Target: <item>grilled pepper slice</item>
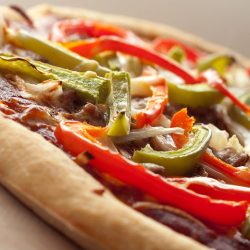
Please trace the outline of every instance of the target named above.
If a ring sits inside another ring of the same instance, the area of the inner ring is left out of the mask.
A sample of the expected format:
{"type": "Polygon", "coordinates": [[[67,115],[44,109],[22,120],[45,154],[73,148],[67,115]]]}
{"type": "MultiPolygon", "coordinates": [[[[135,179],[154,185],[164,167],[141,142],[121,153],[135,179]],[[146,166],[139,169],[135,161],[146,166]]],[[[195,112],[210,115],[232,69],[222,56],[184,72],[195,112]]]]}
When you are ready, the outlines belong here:
{"type": "Polygon", "coordinates": [[[221,54],[217,53],[215,54],[209,55],[200,59],[197,64],[197,68],[199,71],[200,72],[210,69],[212,69],[216,70],[218,74],[222,77],[226,76],[225,75],[225,72],[229,66],[233,63],[234,63],[235,59],[231,56],[226,54],[221,54]]]}
{"type": "Polygon", "coordinates": [[[38,38],[38,37],[34,36],[23,30],[17,30],[5,29],[5,39],[9,42],[17,46],[25,49],[30,50],[42,56],[47,59],[50,63],[54,65],[72,70],[81,71],[94,71],[103,76],[104,74],[108,72],[108,69],[100,66],[97,61],[87,59],[67,49],[59,44],[38,38]]]}
{"type": "MultiPolygon", "coordinates": [[[[248,129],[250,129],[250,115],[245,112],[244,112],[238,107],[234,105],[232,105],[229,112],[230,116],[242,125],[248,129]]],[[[248,92],[240,97],[240,100],[248,105],[250,105],[250,92],[248,92]]]]}
{"type": "Polygon", "coordinates": [[[29,59],[7,55],[0,54],[0,70],[8,71],[21,74],[37,79],[38,81],[51,80],[56,80],[61,81],[64,89],[70,89],[74,90],[86,101],[97,103],[104,103],[106,100],[110,92],[110,80],[97,76],[93,74],[87,74],[58,67],[37,61],[29,59]]]}
{"type": "Polygon", "coordinates": [[[190,138],[188,143],[182,148],[174,151],[157,151],[153,150],[150,146],[146,146],[143,150],[135,151],[132,159],[137,162],[144,163],[154,163],[165,167],[165,171],[167,175],[174,176],[181,176],[190,174],[193,170],[201,155],[207,147],[209,140],[211,136],[211,131],[206,127],[202,125],[195,125],[192,130],[190,134],[190,138]]]}
{"type": "Polygon", "coordinates": [[[130,78],[128,73],[124,72],[113,72],[106,75],[111,80],[111,88],[112,90],[110,98],[110,117],[108,135],[111,136],[124,136],[128,134],[130,130],[131,110],[131,106],[130,83],[130,78]]]}
{"type": "Polygon", "coordinates": [[[224,96],[218,91],[207,84],[205,83],[190,85],[168,83],[169,102],[176,105],[182,105],[190,107],[206,107],[214,105],[221,102],[224,96]]]}
{"type": "Polygon", "coordinates": [[[74,156],[82,153],[87,152],[93,156],[88,163],[92,168],[102,173],[110,176],[132,187],[136,188],[149,195],[161,203],[170,205],[181,209],[202,220],[215,225],[238,226],[245,220],[248,205],[246,201],[235,202],[231,201],[215,200],[210,198],[209,196],[201,195],[174,184],[164,179],[160,176],[149,171],[139,164],[133,162],[116,153],[112,152],[106,148],[95,143],[86,138],[82,131],[82,123],[74,121],[68,121],[59,123],[55,131],[55,135],[59,143],[61,143],[65,150],[74,156]]]}

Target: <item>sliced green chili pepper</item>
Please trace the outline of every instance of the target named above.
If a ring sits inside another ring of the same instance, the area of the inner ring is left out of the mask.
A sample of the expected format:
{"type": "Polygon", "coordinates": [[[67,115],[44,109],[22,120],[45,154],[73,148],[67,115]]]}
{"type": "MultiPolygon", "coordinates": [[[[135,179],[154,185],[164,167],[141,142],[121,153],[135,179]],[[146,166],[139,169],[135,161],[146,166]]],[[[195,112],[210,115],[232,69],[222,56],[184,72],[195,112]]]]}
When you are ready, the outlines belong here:
{"type": "Polygon", "coordinates": [[[217,72],[222,78],[223,76],[224,78],[226,69],[233,63],[234,63],[235,59],[231,56],[226,54],[220,54],[216,53],[216,54],[209,55],[200,59],[197,64],[197,68],[199,72],[201,72],[211,68],[217,71],[217,72]]]}
{"type": "MultiPolygon", "coordinates": [[[[250,129],[250,115],[243,111],[235,105],[232,105],[229,111],[230,116],[242,125],[248,129],[250,129]]],[[[248,104],[246,105],[250,105],[250,92],[247,93],[243,95],[239,98],[242,102],[248,104]]]]}
{"type": "Polygon", "coordinates": [[[169,102],[176,105],[182,105],[190,107],[207,107],[221,102],[224,96],[215,89],[211,87],[207,84],[196,84],[192,85],[180,84],[168,83],[168,88],[169,102]]]}
{"type": "Polygon", "coordinates": [[[0,70],[10,71],[16,73],[22,74],[36,79],[39,81],[49,80],[49,79],[61,81],[64,89],[73,89],[78,94],[86,101],[101,103],[105,102],[110,92],[110,81],[104,78],[96,76],[96,74],[90,74],[73,71],[61,68],[37,61],[29,59],[7,55],[0,54],[0,70]]]}
{"type": "Polygon", "coordinates": [[[34,52],[42,56],[54,65],[72,70],[81,71],[94,71],[98,74],[104,76],[108,71],[108,69],[101,67],[96,61],[87,59],[67,49],[59,44],[46,40],[44,40],[32,35],[27,32],[23,30],[17,30],[5,29],[5,38],[8,42],[12,43],[17,46],[34,52]]]}
{"type": "Polygon", "coordinates": [[[108,136],[124,136],[128,134],[130,130],[131,110],[130,84],[130,78],[128,73],[122,72],[113,72],[106,75],[111,81],[111,88],[112,90],[110,98],[110,118],[108,136]]]}
{"type": "Polygon", "coordinates": [[[177,46],[175,46],[169,50],[168,55],[170,57],[176,61],[180,63],[185,59],[186,55],[185,56],[185,52],[181,47],[177,46]]]}
{"type": "Polygon", "coordinates": [[[146,147],[139,151],[135,151],[132,159],[137,162],[144,163],[154,163],[165,167],[165,171],[167,175],[172,176],[178,176],[189,175],[193,170],[201,155],[207,147],[209,140],[211,136],[211,130],[205,126],[201,125],[195,125],[192,130],[189,141],[183,148],[173,151],[157,151],[153,150],[150,146],[146,146],[146,147]]]}

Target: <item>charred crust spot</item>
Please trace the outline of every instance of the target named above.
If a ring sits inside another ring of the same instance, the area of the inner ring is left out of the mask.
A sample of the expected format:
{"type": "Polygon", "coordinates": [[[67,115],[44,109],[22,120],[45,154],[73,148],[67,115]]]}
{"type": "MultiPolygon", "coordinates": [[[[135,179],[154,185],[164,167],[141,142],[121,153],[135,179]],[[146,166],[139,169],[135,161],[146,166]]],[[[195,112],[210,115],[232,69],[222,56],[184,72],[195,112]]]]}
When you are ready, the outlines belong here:
{"type": "Polygon", "coordinates": [[[100,188],[98,189],[94,189],[93,192],[98,195],[101,196],[104,194],[105,190],[104,188],[100,188]]]}

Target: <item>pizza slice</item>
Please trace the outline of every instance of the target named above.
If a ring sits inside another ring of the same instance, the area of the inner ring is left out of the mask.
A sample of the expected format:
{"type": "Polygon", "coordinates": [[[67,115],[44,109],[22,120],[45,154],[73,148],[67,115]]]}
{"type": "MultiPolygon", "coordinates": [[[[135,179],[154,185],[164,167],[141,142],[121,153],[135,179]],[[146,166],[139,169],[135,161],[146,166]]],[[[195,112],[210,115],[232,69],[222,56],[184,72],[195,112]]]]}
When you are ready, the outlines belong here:
{"type": "Polygon", "coordinates": [[[249,123],[250,77],[247,69],[249,61],[236,53],[209,43],[171,28],[160,25],[123,17],[102,14],[90,11],[48,6],[40,6],[26,12],[14,6],[3,9],[0,62],[0,137],[2,142],[0,171],[1,183],[41,217],[83,247],[92,249],[250,249],[248,208],[250,199],[249,140],[249,123]]]}

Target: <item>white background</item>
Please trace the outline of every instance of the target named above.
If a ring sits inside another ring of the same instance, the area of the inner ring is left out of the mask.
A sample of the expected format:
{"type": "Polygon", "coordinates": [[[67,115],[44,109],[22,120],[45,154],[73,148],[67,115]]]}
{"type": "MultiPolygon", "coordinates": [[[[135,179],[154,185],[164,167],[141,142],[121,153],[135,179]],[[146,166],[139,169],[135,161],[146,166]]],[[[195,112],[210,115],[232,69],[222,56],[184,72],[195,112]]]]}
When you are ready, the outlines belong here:
{"type": "MultiPolygon", "coordinates": [[[[195,33],[205,38],[236,50],[250,57],[250,0],[143,0],[105,0],[47,0],[50,4],[68,5],[93,9],[110,13],[123,14],[147,19],[164,23],[175,26],[189,32],[195,33]]],[[[44,2],[40,0],[21,0],[22,6],[27,7],[44,2]]],[[[16,0],[0,0],[0,4],[12,4],[21,2],[16,0]]]]}

